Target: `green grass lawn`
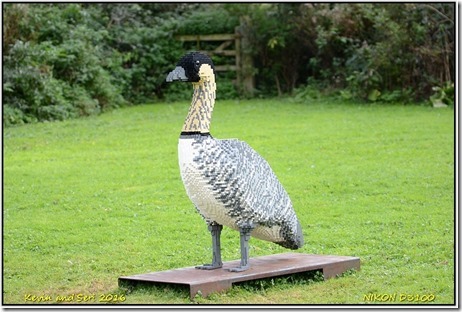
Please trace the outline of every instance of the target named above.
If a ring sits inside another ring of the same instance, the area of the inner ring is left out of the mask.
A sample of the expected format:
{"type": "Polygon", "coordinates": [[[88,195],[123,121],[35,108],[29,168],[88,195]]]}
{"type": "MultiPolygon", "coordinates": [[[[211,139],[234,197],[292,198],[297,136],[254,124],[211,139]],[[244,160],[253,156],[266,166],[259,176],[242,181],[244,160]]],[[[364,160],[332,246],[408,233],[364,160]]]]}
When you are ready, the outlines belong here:
{"type": "MultiPolygon", "coordinates": [[[[177,141],[189,103],[145,105],[115,110],[100,116],[62,122],[34,124],[4,129],[3,298],[5,304],[24,304],[34,296],[47,296],[55,303],[57,296],[79,296],[88,295],[91,303],[98,303],[101,295],[122,294],[126,304],[187,304],[191,303],[226,304],[252,303],[259,304],[344,304],[382,303],[378,300],[368,300],[368,295],[398,295],[395,303],[415,303],[399,301],[400,295],[433,296],[432,304],[454,304],[454,110],[418,106],[386,106],[319,103],[309,104],[294,103],[286,99],[272,100],[220,101],[216,104],[212,124],[212,134],[218,138],[238,138],[247,142],[269,162],[290,196],[303,227],[306,245],[296,252],[361,257],[361,269],[327,281],[283,278],[237,285],[227,292],[190,301],[188,291],[173,287],[118,288],[118,277],[196,265],[208,262],[211,256],[211,242],[206,226],[187,197],[180,178],[177,161],[177,141]]],[[[239,233],[225,228],[222,235],[223,261],[239,259],[239,233]]],[[[286,249],[272,243],[251,239],[251,256],[284,253],[286,249]]]]}

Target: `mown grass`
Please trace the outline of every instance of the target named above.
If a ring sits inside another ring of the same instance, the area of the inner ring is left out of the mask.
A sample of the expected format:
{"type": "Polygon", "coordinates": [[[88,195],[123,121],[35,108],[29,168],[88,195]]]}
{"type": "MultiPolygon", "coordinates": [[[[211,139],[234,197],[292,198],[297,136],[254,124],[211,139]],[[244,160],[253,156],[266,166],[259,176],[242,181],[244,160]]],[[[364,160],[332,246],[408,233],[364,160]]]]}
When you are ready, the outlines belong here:
{"type": "MultiPolygon", "coordinates": [[[[177,165],[177,140],[187,109],[187,103],[149,105],[120,109],[97,117],[61,122],[36,124],[4,129],[3,298],[5,304],[24,304],[26,295],[57,297],[75,294],[95,296],[89,303],[98,303],[100,294],[124,294],[126,304],[187,304],[191,303],[224,304],[346,304],[383,303],[365,299],[368,294],[385,294],[434,295],[433,304],[454,304],[454,110],[418,106],[388,106],[333,104],[320,100],[312,105],[276,100],[222,101],[216,104],[212,126],[213,136],[220,138],[241,138],[267,159],[290,195],[304,230],[306,244],[299,253],[357,256],[361,258],[361,270],[327,281],[293,277],[239,284],[227,292],[190,301],[188,292],[181,288],[163,287],[118,288],[117,277],[195,265],[208,261],[211,255],[209,233],[184,192],[177,165]]],[[[239,238],[237,232],[224,228],[222,240],[224,262],[239,258],[239,238]]],[[[251,239],[251,256],[287,252],[276,244],[251,239]]]]}

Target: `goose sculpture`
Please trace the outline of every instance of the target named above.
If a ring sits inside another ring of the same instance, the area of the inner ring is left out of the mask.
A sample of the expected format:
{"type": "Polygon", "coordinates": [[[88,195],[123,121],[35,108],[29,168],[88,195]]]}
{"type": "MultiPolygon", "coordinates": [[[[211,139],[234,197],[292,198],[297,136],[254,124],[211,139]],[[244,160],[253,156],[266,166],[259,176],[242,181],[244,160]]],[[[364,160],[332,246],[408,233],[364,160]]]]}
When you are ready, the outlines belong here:
{"type": "Polygon", "coordinates": [[[221,257],[220,234],[224,225],[240,232],[241,261],[238,267],[230,268],[229,271],[240,272],[249,269],[249,242],[250,236],[275,243],[290,249],[299,249],[304,243],[302,229],[288,195],[267,162],[245,142],[235,139],[220,140],[210,135],[210,124],[215,101],[216,86],[213,61],[206,55],[198,52],[190,52],[180,59],[175,69],[168,74],[166,82],[176,81],[191,82],[193,86],[193,95],[191,104],[180,135],[178,149],[181,177],[188,196],[206,222],[212,237],[212,263],[201,265],[195,268],[207,270],[217,269],[223,266],[221,257]]]}

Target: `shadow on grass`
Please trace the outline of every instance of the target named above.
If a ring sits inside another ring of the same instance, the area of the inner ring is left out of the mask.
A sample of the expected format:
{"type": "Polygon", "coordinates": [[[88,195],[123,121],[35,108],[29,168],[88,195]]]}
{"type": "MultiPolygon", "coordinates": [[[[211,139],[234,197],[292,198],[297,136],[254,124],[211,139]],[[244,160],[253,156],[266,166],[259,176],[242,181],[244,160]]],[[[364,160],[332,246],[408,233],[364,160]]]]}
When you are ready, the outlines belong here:
{"type": "Polygon", "coordinates": [[[246,291],[253,292],[264,292],[271,288],[281,288],[290,287],[296,285],[307,285],[322,281],[324,281],[322,270],[315,270],[312,271],[296,273],[274,277],[260,279],[249,281],[234,283],[233,287],[239,288],[246,291]]]}
{"type": "Polygon", "coordinates": [[[127,294],[139,294],[148,293],[159,296],[167,298],[174,298],[189,299],[190,290],[189,289],[189,285],[185,284],[169,283],[154,282],[138,281],[120,281],[119,285],[119,289],[123,291],[127,294]]]}

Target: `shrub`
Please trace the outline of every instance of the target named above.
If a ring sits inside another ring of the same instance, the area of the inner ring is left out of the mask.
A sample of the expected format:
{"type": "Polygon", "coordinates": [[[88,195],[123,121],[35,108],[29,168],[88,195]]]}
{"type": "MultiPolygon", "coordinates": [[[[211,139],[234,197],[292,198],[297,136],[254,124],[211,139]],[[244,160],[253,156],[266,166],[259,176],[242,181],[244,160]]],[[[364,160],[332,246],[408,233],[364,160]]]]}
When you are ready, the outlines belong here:
{"type": "Polygon", "coordinates": [[[41,46],[18,41],[10,50],[9,55],[5,56],[4,61],[3,91],[4,95],[4,106],[8,107],[6,111],[12,115],[3,117],[10,123],[20,123],[36,120],[47,120],[64,119],[72,115],[72,106],[64,97],[61,89],[62,85],[57,79],[53,78],[51,68],[45,64],[41,64],[41,60],[49,57],[49,51],[41,46]],[[17,112],[22,110],[22,115],[17,112]]]}
{"type": "Polygon", "coordinates": [[[432,88],[434,92],[434,93],[429,99],[433,106],[436,107],[454,106],[455,91],[454,87],[454,83],[450,82],[446,82],[441,86],[436,86],[432,88]]]}
{"type": "Polygon", "coordinates": [[[193,35],[217,34],[228,33],[233,33],[235,27],[239,25],[239,18],[236,16],[231,14],[227,11],[225,6],[218,4],[203,4],[202,6],[194,10],[190,10],[181,16],[181,19],[178,24],[177,32],[178,34],[193,35]]]}
{"type": "Polygon", "coordinates": [[[396,98],[414,100],[427,99],[432,93],[432,87],[447,81],[454,81],[454,33],[455,5],[448,3],[414,3],[410,4],[392,3],[307,3],[229,5],[230,13],[249,16],[250,24],[248,34],[257,69],[256,80],[257,86],[263,93],[270,94],[289,93],[305,84],[308,79],[319,81],[319,85],[343,90],[344,96],[369,101],[389,101],[396,98]]]}
{"type": "MultiPolygon", "coordinates": [[[[22,12],[22,20],[10,20],[9,24],[11,28],[15,26],[19,28],[15,36],[25,38],[29,41],[15,40],[10,35],[4,59],[3,91],[4,95],[4,114],[3,119],[6,125],[38,120],[61,120],[78,116],[94,114],[126,103],[120,93],[119,89],[112,81],[110,75],[103,66],[104,53],[100,43],[106,33],[98,29],[90,29],[87,15],[82,11],[81,6],[76,4],[64,5],[35,4],[24,7],[13,5],[6,7],[15,12],[22,12]]],[[[5,15],[9,17],[19,15],[11,13],[5,15]]]]}

